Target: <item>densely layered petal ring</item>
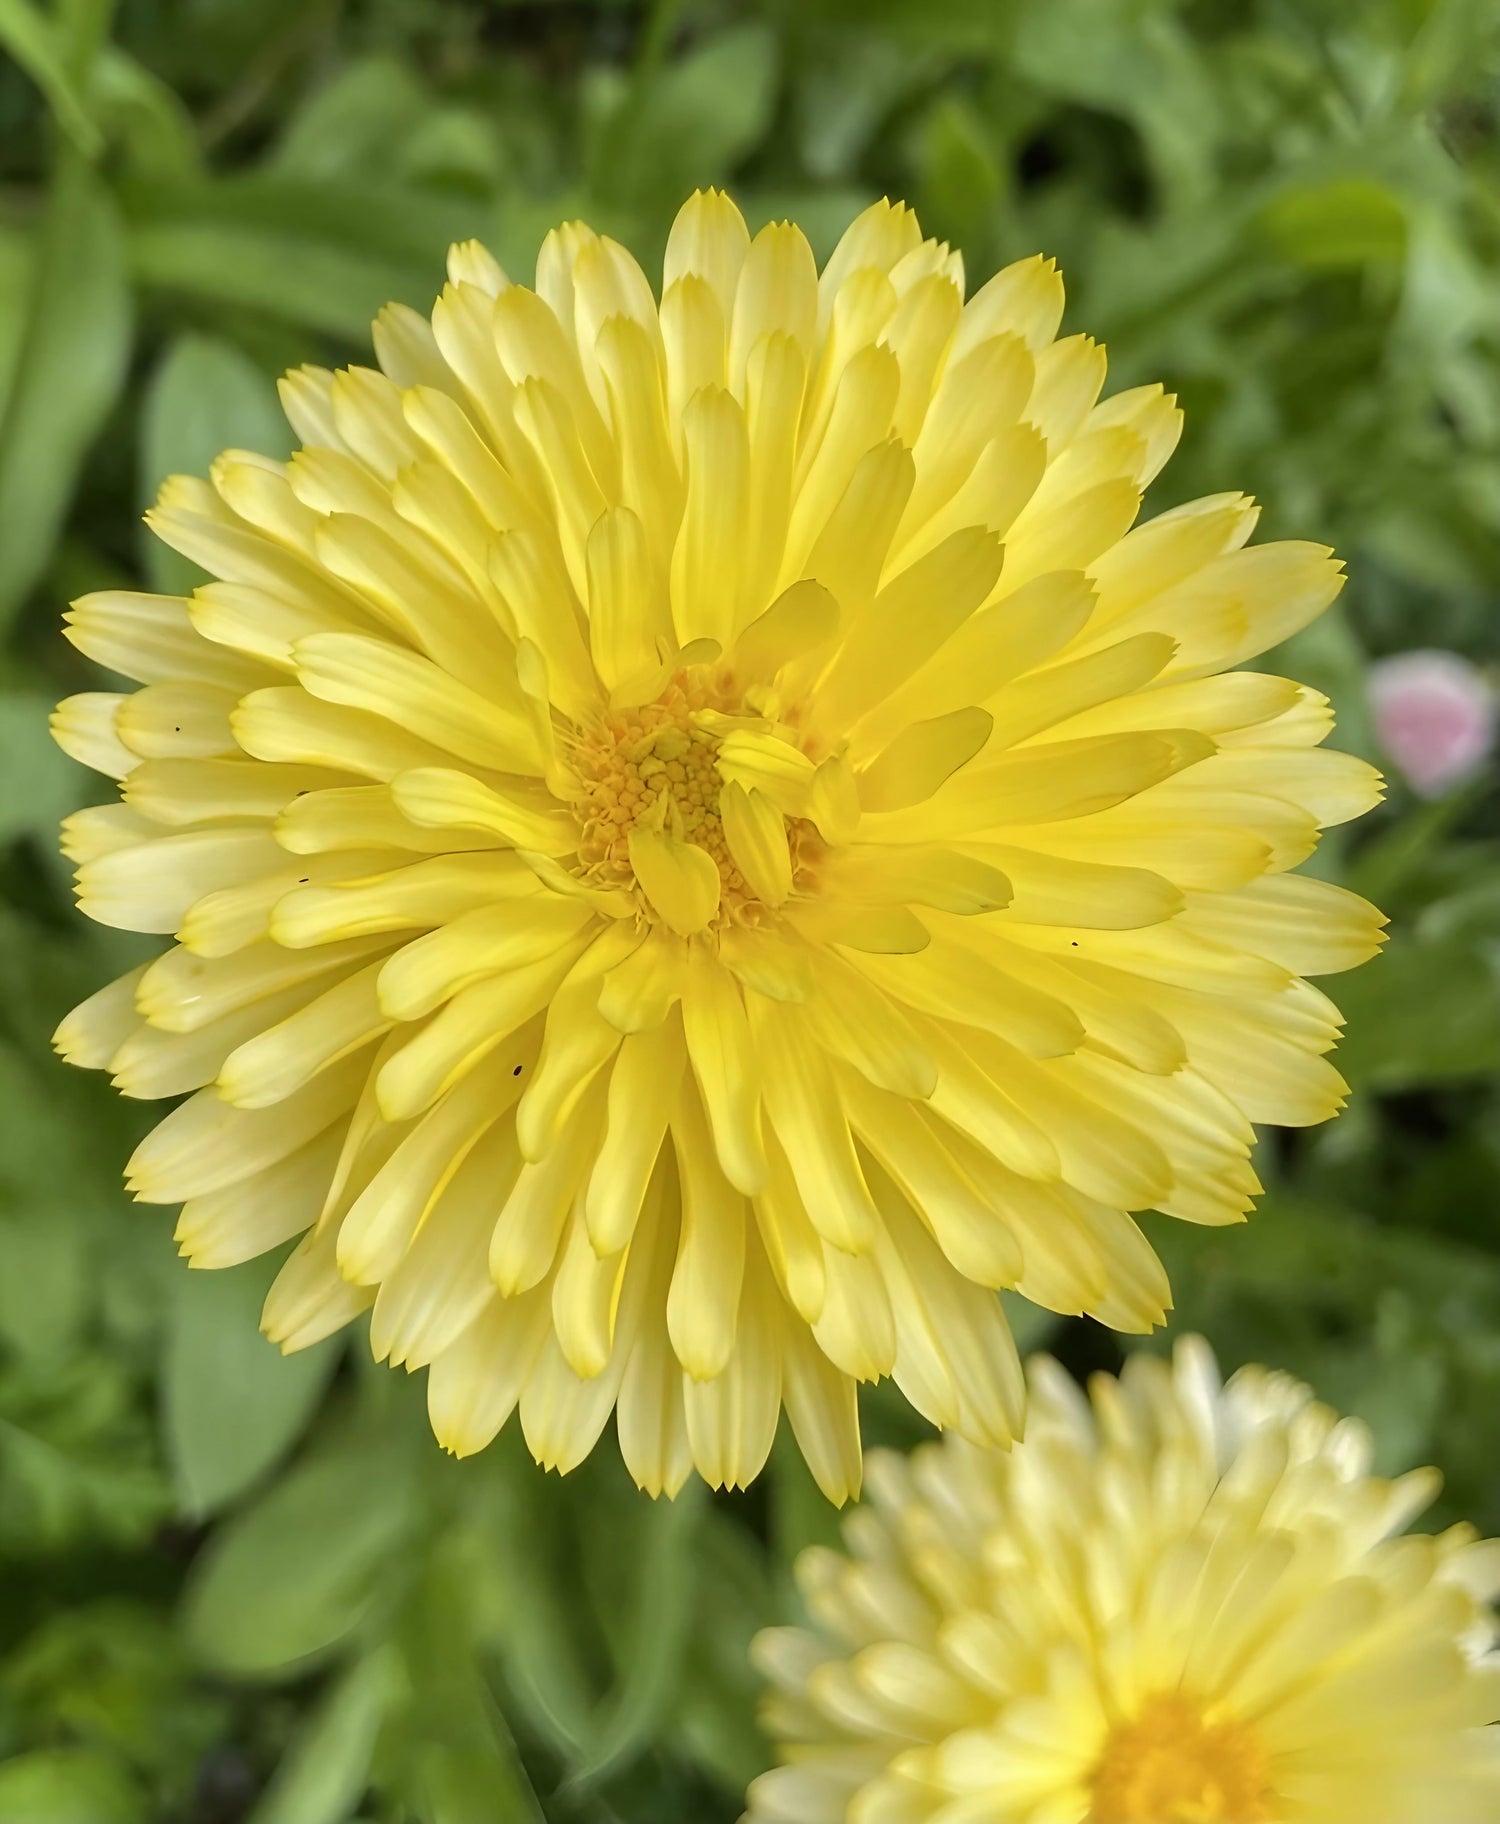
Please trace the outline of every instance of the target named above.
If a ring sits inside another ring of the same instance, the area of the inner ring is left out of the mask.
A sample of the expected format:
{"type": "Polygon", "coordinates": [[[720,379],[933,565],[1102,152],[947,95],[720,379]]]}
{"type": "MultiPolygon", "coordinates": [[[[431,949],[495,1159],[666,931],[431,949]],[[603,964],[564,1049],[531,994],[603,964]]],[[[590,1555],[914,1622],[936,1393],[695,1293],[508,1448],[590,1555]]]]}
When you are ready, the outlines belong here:
{"type": "Polygon", "coordinates": [[[1237,667],[1304,626],[1337,595],[1341,571],[1321,546],[1249,543],[1256,512],[1240,495],[1213,496],[1136,525],[1142,492],[1175,445],[1180,414],[1157,386],[1101,397],[1105,355],[1086,335],[1057,339],[1063,283],[1045,259],[1011,265],[965,302],[961,260],[888,202],[858,217],[820,275],[802,233],[782,222],[751,236],[730,200],[696,194],[671,231],[659,299],[627,250],[575,223],[547,237],[529,290],[473,243],[457,247],[431,320],[394,305],[374,325],[380,369],[298,370],[282,389],[301,447],[287,464],[231,450],[204,480],[173,478],[149,519],[157,534],[216,578],[183,599],[107,591],[74,604],[74,644],[142,688],[69,698],[54,724],[67,751],[120,781],[122,801],[68,820],[82,909],[102,922],[177,940],[64,1021],[58,1048],[136,1097],[187,1095],[130,1161],[138,1198],[183,1206],[178,1241],[193,1265],[227,1265],[300,1237],[269,1294],[264,1327],[288,1349],[318,1340],[369,1306],[377,1355],[428,1372],[433,1426],[454,1451],[481,1448],[515,1409],[537,1459],[566,1469],[587,1454],[614,1410],[626,1464],[649,1490],[749,1481],[764,1462],[782,1405],[820,1485],[840,1500],[860,1482],[855,1385],[888,1374],[932,1422],[989,1445],[1016,1434],[1025,1389],[995,1288],[1134,1331],[1161,1321],[1170,1292],[1131,1211],[1237,1223],[1253,1200],[1252,1122],[1318,1122],[1340,1107],[1335,1007],[1303,978],[1367,958],[1381,919],[1348,892],[1293,874],[1320,834],[1379,795],[1369,767],[1321,746],[1332,719],[1317,692],[1237,667]]]}

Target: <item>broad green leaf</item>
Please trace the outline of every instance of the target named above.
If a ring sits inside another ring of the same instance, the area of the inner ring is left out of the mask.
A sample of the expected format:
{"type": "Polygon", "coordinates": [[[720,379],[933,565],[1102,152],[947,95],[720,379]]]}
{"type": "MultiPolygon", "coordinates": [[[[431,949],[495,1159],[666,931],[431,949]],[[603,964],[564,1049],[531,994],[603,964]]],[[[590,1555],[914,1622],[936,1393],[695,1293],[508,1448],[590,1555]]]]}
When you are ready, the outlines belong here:
{"type": "Polygon", "coordinates": [[[641,84],[610,84],[608,71],[597,72],[599,109],[605,117],[592,162],[592,181],[600,195],[611,201],[672,211],[693,188],[723,182],[764,133],[774,106],[777,76],[777,49],[774,37],[765,25],[749,24],[720,33],[641,84]]]}
{"type": "Polygon", "coordinates": [[[821,1493],[788,1426],[779,1427],[769,1466],[772,1533],[780,1579],[777,1593],[778,1611],[773,1620],[793,1619],[799,1606],[792,1574],[799,1553],[813,1545],[838,1548],[840,1542],[842,1513],[821,1493]]]}
{"type": "Polygon", "coordinates": [[[296,1672],[346,1639],[359,1625],[386,1586],[416,1517],[409,1461],[377,1434],[322,1446],[245,1511],[219,1530],[192,1570],[183,1620],[191,1647],[207,1668],[232,1676],[262,1678],[296,1672]]]}
{"type": "MultiPolygon", "coordinates": [[[[498,1453],[484,1516],[495,1544],[490,1629],[517,1713],[553,1752],[570,1761],[582,1751],[590,1736],[594,1698],[593,1680],[580,1639],[586,1627],[584,1606],[574,1601],[576,1577],[569,1486],[539,1475],[513,1430],[490,1448],[498,1453]]],[[[589,1465],[571,1483],[576,1488],[589,1465]]]]}
{"type": "Polygon", "coordinates": [[[1278,255],[1310,268],[1337,268],[1400,262],[1406,251],[1406,216],[1400,198],[1385,186],[1367,178],[1354,178],[1288,187],[1265,204],[1258,217],[1257,228],[1278,255]]]}
{"type": "Polygon", "coordinates": [[[922,169],[924,200],[931,199],[923,212],[924,222],[963,250],[967,266],[987,255],[993,235],[993,221],[1006,187],[992,133],[972,102],[947,94],[931,108],[922,131],[922,169]]]}
{"type": "Polygon", "coordinates": [[[16,1756],[0,1766],[0,1824],[147,1824],[148,1812],[145,1800],[123,1762],[102,1751],[78,1748],[37,1751],[16,1756]]]}
{"type": "Polygon", "coordinates": [[[248,1824],[347,1824],[367,1788],[379,1730],[404,1688],[400,1658],[392,1648],[383,1647],[358,1660],[329,1688],[288,1752],[264,1798],[252,1814],[248,1824]]]}
{"type": "Polygon", "coordinates": [[[0,1342],[26,1356],[52,1356],[77,1347],[90,1301],[85,1225],[54,1210],[25,1204],[0,1211],[0,1342]]]}
{"type": "Polygon", "coordinates": [[[36,235],[8,226],[0,226],[0,420],[2,424],[17,370],[27,322],[27,310],[36,256],[36,235]]]}
{"type": "Polygon", "coordinates": [[[55,18],[42,13],[30,0],[0,0],[0,44],[45,94],[60,127],[83,154],[94,155],[101,144],[99,128],[90,115],[88,100],[76,81],[64,35],[55,18]]]}
{"type": "MultiPolygon", "coordinates": [[[[200,334],[186,334],[169,346],[146,391],[141,418],[139,498],[148,505],[171,474],[205,475],[214,459],[226,448],[242,448],[279,459],[290,454],[294,442],[278,402],[274,381],[233,343],[200,334]]],[[[141,528],[142,555],[153,587],[167,593],[183,592],[202,580],[203,572],[141,528]]]]}
{"type": "Polygon", "coordinates": [[[1170,198],[1179,205],[1200,201],[1211,193],[1217,144],[1224,125],[1185,29],[1166,7],[1101,6],[1094,0],[1049,0],[1047,5],[1017,8],[1013,52],[1016,68],[1045,94],[1064,97],[1120,116],[1135,126],[1145,156],[1170,198]]]}
{"type": "Polygon", "coordinates": [[[24,692],[0,692],[0,776],[6,783],[0,802],[0,843],[26,833],[36,834],[51,847],[59,821],[97,792],[98,778],[60,752],[48,733],[48,717],[52,704],[48,698],[24,692]]]}
{"type": "Polygon", "coordinates": [[[157,75],[118,46],[109,45],[97,60],[92,79],[92,95],[112,141],[117,141],[130,170],[145,182],[183,182],[200,172],[202,161],[192,114],[181,98],[157,75]]]}
{"type": "Polygon", "coordinates": [[[1338,982],[1335,996],[1348,1025],[1336,1062],[1352,1084],[1395,1090],[1478,1076],[1500,1070],[1500,983],[1494,963],[1461,939],[1419,944],[1398,934],[1379,958],[1338,982]]]}
{"type": "Polygon", "coordinates": [[[162,1372],[163,1424],[182,1511],[198,1519],[214,1512],[252,1486],[289,1451],[306,1426],[339,1359],[341,1338],[330,1338],[312,1348],[284,1356],[259,1333],[258,1318],[276,1261],[257,1260],[218,1271],[180,1271],[176,1277],[162,1372]]]}
{"type": "Polygon", "coordinates": [[[696,1544],[706,1520],[703,1486],[694,1479],[673,1501],[650,1502],[642,1495],[636,1503],[641,1523],[631,1541],[630,1564],[624,1575],[629,1595],[619,1604],[621,1626],[612,1642],[617,1668],[616,1685],[600,1707],[590,1744],[572,1772],[575,1784],[601,1780],[628,1763],[665,1729],[697,1615],[696,1544]]]}
{"type": "Polygon", "coordinates": [[[420,1824],[541,1824],[541,1811],[507,1726],[488,1684],[481,1655],[481,1626],[476,1590],[486,1584],[497,1544],[492,1533],[458,1526],[438,1540],[421,1579],[412,1588],[394,1638],[402,1656],[410,1697],[404,1716],[393,1720],[381,1755],[395,1769],[394,1786],[420,1824]]]}
{"type": "Polygon", "coordinates": [[[268,164],[269,170],[296,178],[365,177],[372,166],[389,168],[393,150],[430,115],[431,102],[416,74],[393,57],[373,56],[349,64],[297,111],[268,164]]]}
{"type": "Polygon", "coordinates": [[[135,1404],[132,1377],[100,1352],[76,1349],[63,1359],[14,1367],[0,1374],[0,1548],[8,1554],[60,1554],[66,1550],[97,1551],[105,1545],[122,1552],[142,1549],[171,1507],[167,1492],[151,1458],[149,1433],[135,1404]]]}
{"type": "Polygon", "coordinates": [[[722,1526],[703,1530],[697,1555],[698,1603],[690,1660],[683,1677],[676,1711],[678,1749],[731,1791],[739,1791],[766,1763],[766,1745],[753,1720],[760,1681],[749,1662],[749,1643],[759,1629],[777,1617],[764,1556],[745,1527],[722,1526]]]}
{"type": "Polygon", "coordinates": [[[313,181],[260,174],[231,181],[148,187],[131,194],[130,261],[137,278],[150,289],[217,308],[231,306],[336,337],[367,350],[371,320],[392,299],[427,310],[440,287],[447,244],[480,232],[490,212],[460,193],[406,186],[377,177],[313,181]]]}
{"type": "Polygon", "coordinates": [[[134,231],[131,241],[131,265],[138,280],[148,287],[214,304],[248,308],[361,344],[368,342],[369,326],[381,306],[393,299],[406,302],[436,290],[441,270],[435,263],[429,276],[378,258],[368,258],[274,229],[254,230],[197,221],[152,223],[134,231]]]}
{"type": "Polygon", "coordinates": [[[16,377],[0,427],[0,623],[11,618],[48,563],[87,452],[114,403],[125,374],[131,339],[131,301],[125,273],[123,240],[114,203],[98,178],[78,161],[62,161],[52,191],[27,305],[27,320],[16,377]]]}

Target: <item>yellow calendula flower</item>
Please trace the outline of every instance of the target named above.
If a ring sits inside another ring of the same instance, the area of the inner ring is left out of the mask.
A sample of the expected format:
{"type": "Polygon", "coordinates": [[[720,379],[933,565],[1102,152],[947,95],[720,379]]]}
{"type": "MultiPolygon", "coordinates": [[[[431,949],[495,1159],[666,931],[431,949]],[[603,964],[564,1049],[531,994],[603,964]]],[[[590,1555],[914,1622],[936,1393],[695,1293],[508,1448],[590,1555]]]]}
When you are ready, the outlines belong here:
{"type": "Polygon", "coordinates": [[[178,941],[65,1020],[58,1047],[137,1097],[193,1093],[137,1150],[128,1181],[142,1201],[184,1205],[177,1239],[194,1265],[227,1265],[302,1235],[267,1300],[265,1330],[287,1349],[317,1340],[369,1305],[376,1354],[429,1372],[433,1426],[455,1452],[480,1449],[515,1409],[539,1461],[574,1466],[616,1410],[624,1460],[647,1489],[749,1481],[764,1462],[782,1405],[822,1487],[842,1500],[860,1481],[855,1383],[890,1374],[933,1422],[999,1444],[1019,1427],[1024,1383],[994,1288],[1134,1330],[1162,1320],[1165,1276],[1128,1211],[1153,1207],[1197,1223],[1238,1222],[1255,1194],[1251,1122],[1318,1122],[1340,1106],[1335,1008],[1300,977],[1360,962],[1377,946],[1379,915],[1344,891],[1290,875],[1327,825],[1368,808],[1379,781],[1360,761],[1318,749],[1331,723],[1323,698],[1279,677],[1225,671],[1309,622],[1339,591],[1340,570],[1316,545],[1248,546],[1256,511],[1238,495],[1206,499],[1132,530],[1142,491],[1174,446],[1180,414],[1155,386],[1099,401],[1105,356],[1086,336],[1056,340],[1063,284],[1041,258],[1009,266],[965,303],[961,260],[888,202],[857,218],[820,276],[802,233],[782,222],[751,236],[727,197],[696,194],[670,234],[660,301],[625,248],[575,223],[546,238],[532,291],[472,243],[455,248],[431,321],[392,305],[374,325],[381,370],[296,371],[282,389],[302,449],[286,464],[239,451],[165,487],[150,524],[216,578],[184,600],[109,591],[74,604],[74,644],[144,688],[70,698],[56,715],[60,743],[121,782],[122,802],[68,821],[81,907],[98,920],[178,941]]]}
{"type": "Polygon", "coordinates": [[[758,1637],[753,1654],[772,1684],[763,1719],[785,1763],[751,1784],[749,1824],[1481,1824],[1500,1810],[1500,1658],[1493,1598],[1500,1589],[1500,1545],[1461,1525],[1433,1538],[1403,1532],[1432,1499],[1440,1478],[1426,1469],[1389,1481],[1370,1475],[1371,1439],[1361,1422],[1338,1418],[1290,1376],[1248,1367],[1223,1387],[1206,1343],[1180,1342],[1173,1363],[1137,1355],[1119,1377],[1095,1376],[1091,1405],[1053,1361],[1033,1360],[1027,1440],[1007,1454],[956,1439],[870,1460],[871,1503],[844,1522],[848,1554],[812,1549],[796,1567],[814,1629],[772,1629],[758,1637]]]}

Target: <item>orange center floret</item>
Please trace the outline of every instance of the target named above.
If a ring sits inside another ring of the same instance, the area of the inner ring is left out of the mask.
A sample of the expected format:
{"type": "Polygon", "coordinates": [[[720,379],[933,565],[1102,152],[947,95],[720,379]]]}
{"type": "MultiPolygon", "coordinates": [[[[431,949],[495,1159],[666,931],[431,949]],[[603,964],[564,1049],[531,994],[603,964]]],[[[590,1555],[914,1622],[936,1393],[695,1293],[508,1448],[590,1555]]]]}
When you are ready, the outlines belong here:
{"type": "Polygon", "coordinates": [[[1198,1706],[1177,1695],[1157,1698],[1136,1719],[1114,1730],[1094,1775],[1089,1824],[1267,1824],[1277,1816],[1265,1758],[1252,1731],[1232,1720],[1208,1724],[1198,1706]]]}
{"type": "Polygon", "coordinates": [[[628,844],[629,832],[639,824],[663,830],[706,851],[718,865],[725,905],[747,898],[749,890],[727,847],[718,807],[722,783],[716,764],[719,743],[710,731],[693,723],[694,711],[725,707],[711,681],[678,672],[655,700],[639,707],[612,712],[578,743],[574,756],[580,791],[574,805],[581,824],[579,859],[584,869],[603,885],[628,887],[633,880],[628,844]]]}

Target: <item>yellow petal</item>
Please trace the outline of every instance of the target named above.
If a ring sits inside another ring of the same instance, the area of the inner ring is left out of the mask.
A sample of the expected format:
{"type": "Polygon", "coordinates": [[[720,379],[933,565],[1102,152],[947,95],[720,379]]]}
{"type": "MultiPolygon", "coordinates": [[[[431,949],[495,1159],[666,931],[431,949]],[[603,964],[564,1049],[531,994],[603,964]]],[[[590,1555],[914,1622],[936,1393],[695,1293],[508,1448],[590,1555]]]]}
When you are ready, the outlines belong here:
{"type": "Polygon", "coordinates": [[[783,903],[792,891],[792,864],[785,823],[780,811],[761,790],[748,790],[732,780],[721,789],[719,807],[725,838],[733,859],[758,899],[775,907],[783,903]]]}
{"type": "Polygon", "coordinates": [[[725,1179],[714,1154],[713,1143],[695,1086],[685,1079],[671,1129],[681,1188],[681,1234],[666,1307],[667,1328],[679,1362],[690,1379],[706,1382],[722,1372],[735,1346],[736,1319],[745,1269],[746,1209],[744,1196],[725,1179]]]}
{"type": "Polygon", "coordinates": [[[891,999],[872,982],[868,974],[849,965],[833,954],[814,952],[811,960],[815,991],[808,1001],[808,1018],[827,1050],[843,1058],[871,1082],[906,1098],[925,1099],[932,1094],[938,1080],[938,1066],[919,1036],[891,999]]]}
{"type": "Polygon", "coordinates": [[[287,1018],[232,1050],[218,1073],[218,1088],[226,1101],[241,1108],[264,1108],[283,1101],[303,1088],[313,1076],[382,1035],[393,1022],[380,1010],[375,992],[380,963],[374,963],[349,977],[287,1018]]]}
{"type": "Polygon", "coordinates": [[[745,547],[749,506],[749,449],[743,409],[727,391],[705,388],[686,405],[682,420],[687,494],[672,561],[671,582],[672,619],[681,642],[707,637],[729,646],[740,624],[740,576],[732,556],[745,547]]]}
{"type": "Polygon", "coordinates": [[[64,753],[81,764],[115,779],[123,779],[141,763],[139,755],[121,741],[116,728],[117,714],[126,697],[120,693],[90,692],[73,695],[60,702],[50,717],[49,726],[53,739],[64,753]]]}
{"type": "Polygon", "coordinates": [[[790,336],[807,355],[813,348],[817,315],[817,270],[813,254],[800,229],[788,222],[768,223],[752,240],[738,277],[730,326],[728,378],[730,387],[737,397],[744,398],[746,369],[751,351],[767,333],[782,332],[790,336]]]}
{"type": "Polygon", "coordinates": [[[513,1298],[493,1298],[475,1322],[433,1360],[428,1379],[428,1411],[434,1432],[442,1446],[461,1458],[482,1449],[492,1441],[514,1410],[551,1327],[550,1288],[540,1287],[513,1298]]]}
{"type": "Polygon", "coordinates": [[[724,388],[727,374],[727,318],[709,281],[691,273],[680,276],[664,291],[661,307],[661,324],[667,363],[668,385],[668,419],[680,438],[688,403],[704,388],[724,388]]]}
{"type": "Polygon", "coordinates": [[[780,1326],[775,1302],[777,1298],[758,1247],[749,1247],[737,1320],[735,1352],[720,1375],[707,1382],[688,1381],[684,1390],[687,1427],[695,1464],[710,1487],[745,1488],[762,1470],[774,1440],[781,1404],[780,1326]]]}
{"type": "Polygon", "coordinates": [[[742,618],[759,615],[774,591],[789,520],[807,368],[807,354],[791,335],[777,330],[761,337],[751,348],[746,374],[746,419],[749,439],[750,483],[747,546],[742,558],[744,569],[741,592],[742,618]]]}
{"type": "Polygon", "coordinates": [[[618,1048],[622,1035],[597,1011],[600,977],[641,941],[638,933],[620,923],[606,927],[583,953],[553,995],[547,1014],[541,1054],[524,1090],[517,1112],[517,1130],[523,1158],[538,1161],[552,1149],[593,1079],[618,1048]]]}
{"type": "Polygon", "coordinates": [[[1000,541],[977,527],[956,534],[887,583],[849,631],[818,687],[814,705],[820,726],[842,732],[924,665],[988,596],[1001,572],[1002,552],[1000,541]]]}
{"type": "Polygon", "coordinates": [[[739,634],[732,653],[735,672],[750,682],[773,677],[780,668],[829,643],[838,631],[839,607],[827,590],[814,579],[805,579],[791,585],[739,634]]]}
{"type": "Polygon", "coordinates": [[[689,948],[689,965],[682,984],[682,1022],[691,1066],[698,1085],[719,1163],[731,1185],[751,1196],[765,1183],[766,1164],[761,1131],[761,1072],[741,993],[735,978],[698,944],[689,948]]]}
{"type": "Polygon", "coordinates": [[[269,924],[276,942],[294,948],[382,932],[432,927],[467,912],[500,902],[529,898],[543,890],[534,873],[516,855],[502,851],[456,856],[436,856],[371,877],[295,888],[279,898],[269,924]]]}
{"type": "Polygon", "coordinates": [[[624,1038],[610,1072],[605,1134],[588,1182],[584,1207],[590,1239],[600,1256],[612,1254],[627,1245],[633,1233],[658,1162],[670,1115],[679,1098],[685,1055],[681,1023],[674,1019],[624,1038]]]}
{"type": "Polygon", "coordinates": [[[663,266],[663,294],[685,274],[691,274],[706,282],[718,301],[724,322],[730,321],[740,274],[750,247],[750,238],[744,219],[734,202],[722,190],[697,190],[680,209],[669,232],[663,266]]]}
{"type": "Polygon", "coordinates": [[[888,812],[922,804],[981,751],[990,735],[993,720],[984,709],[971,705],[930,721],[914,724],[902,733],[857,776],[861,808],[868,812],[888,812]]]}
{"type": "Polygon", "coordinates": [[[430,1012],[461,989],[487,976],[527,965],[559,950],[592,920],[588,907],[580,902],[545,893],[529,899],[468,912],[396,952],[385,965],[380,983],[381,1003],[395,1019],[415,1019],[430,1012]]]}
{"type": "Polygon", "coordinates": [[[448,768],[419,766],[397,772],[391,776],[392,797],[399,811],[415,822],[441,828],[455,827],[493,834],[518,847],[553,856],[571,854],[577,844],[577,827],[566,813],[541,809],[493,790],[474,777],[448,768]]]}
{"type": "Polygon", "coordinates": [[[387,1122],[405,1121],[419,1116],[498,1046],[516,1035],[518,1048],[509,1069],[516,1076],[532,1066],[540,1040],[540,1025],[531,1026],[583,948],[584,937],[580,935],[553,953],[516,968],[483,979],[459,991],[382,1064],[375,1082],[380,1113],[387,1122]]]}
{"type": "Polygon", "coordinates": [[[366,1060],[358,1055],[320,1075],[288,1108],[245,1110],[232,1108],[214,1089],[203,1089],[173,1110],[135,1150],[126,1169],[128,1187],[141,1203],[176,1203],[241,1181],[289,1156],[350,1109],[366,1072],[366,1060]]]}
{"type": "Polygon", "coordinates": [[[817,1230],[834,1246],[853,1253],[869,1247],[875,1215],[832,1073],[822,1050],[805,1027],[792,1018],[795,1011],[760,999],[751,1003],[752,1027],[766,1054],[776,1056],[778,1067],[764,1078],[766,1114],[790,1165],[802,1201],[817,1230]]]}
{"type": "Polygon", "coordinates": [[[516,1098],[515,1081],[493,1060],[470,1075],[414,1124],[349,1207],[338,1228],[337,1257],[340,1271],[354,1283],[374,1285],[388,1276],[404,1254],[423,1219],[450,1182],[470,1150],[516,1098]]]}
{"type": "Polygon", "coordinates": [[[718,913],[720,890],[719,870],[708,852],[662,831],[651,831],[638,825],[629,832],[630,863],[641,889],[657,914],[677,933],[687,937],[707,926],[718,913]]]}

